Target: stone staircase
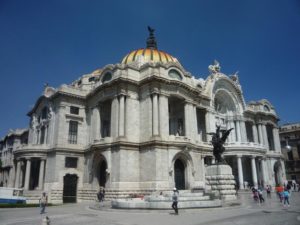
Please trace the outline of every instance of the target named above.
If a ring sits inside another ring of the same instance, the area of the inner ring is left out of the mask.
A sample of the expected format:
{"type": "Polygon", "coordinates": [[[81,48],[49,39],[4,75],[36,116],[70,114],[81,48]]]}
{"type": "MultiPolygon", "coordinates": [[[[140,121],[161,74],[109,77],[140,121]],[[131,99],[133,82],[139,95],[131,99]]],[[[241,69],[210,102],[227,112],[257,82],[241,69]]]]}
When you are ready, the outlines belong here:
{"type": "MultiPolygon", "coordinates": [[[[172,202],[172,197],[173,191],[164,191],[161,193],[155,192],[150,195],[142,196],[138,198],[132,198],[118,199],[112,200],[112,208],[135,209],[170,209],[172,202]]],[[[221,207],[221,200],[216,198],[214,194],[203,193],[205,191],[199,191],[195,192],[191,190],[180,190],[178,200],[179,198],[178,205],[179,208],[204,208],[217,207],[221,207]]]]}

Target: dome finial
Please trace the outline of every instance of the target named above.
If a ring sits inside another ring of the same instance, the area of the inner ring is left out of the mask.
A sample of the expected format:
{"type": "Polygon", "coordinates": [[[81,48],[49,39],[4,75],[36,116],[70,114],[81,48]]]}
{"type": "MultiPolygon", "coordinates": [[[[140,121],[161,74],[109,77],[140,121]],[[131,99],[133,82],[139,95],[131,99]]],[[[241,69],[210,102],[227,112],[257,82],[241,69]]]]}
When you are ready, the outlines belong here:
{"type": "Polygon", "coordinates": [[[148,25],[149,37],[147,39],[147,48],[152,49],[157,49],[157,44],[154,34],[155,29],[154,29],[149,26],[148,25]]]}

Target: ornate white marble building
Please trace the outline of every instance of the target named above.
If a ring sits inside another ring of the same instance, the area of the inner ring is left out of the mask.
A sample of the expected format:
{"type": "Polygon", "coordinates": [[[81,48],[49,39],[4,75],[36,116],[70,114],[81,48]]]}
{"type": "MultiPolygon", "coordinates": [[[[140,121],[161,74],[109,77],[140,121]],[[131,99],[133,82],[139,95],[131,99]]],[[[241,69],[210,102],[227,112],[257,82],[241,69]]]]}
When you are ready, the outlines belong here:
{"type": "MultiPolygon", "coordinates": [[[[28,115],[31,119],[28,131],[28,141],[9,147],[9,135],[1,139],[2,164],[0,181],[3,186],[23,187],[27,196],[34,198],[34,193],[46,190],[51,202],[81,201],[94,199],[99,186],[105,186],[107,197],[126,196],[131,193],[148,193],[159,190],[170,190],[175,186],[180,189],[206,188],[205,167],[212,162],[212,149],[210,138],[206,133],[215,131],[216,124],[221,125],[223,129],[234,128],[227,140],[225,158],[231,166],[238,185],[243,190],[245,181],[253,185],[261,185],[281,183],[285,176],[277,124],[279,120],[273,107],[267,100],[245,103],[242,90],[237,74],[229,76],[222,73],[218,61],[209,66],[209,73],[206,79],[196,78],[184,69],[178,60],[169,54],[157,49],[156,42],[152,32],[147,40],[147,47],[133,51],[126,55],[120,63],[108,65],[89,74],[84,75],[69,85],[63,85],[58,88],[46,87],[42,96],[38,99],[28,115]],[[8,154],[10,158],[7,163],[8,154]]],[[[18,138],[17,132],[13,137],[18,138]]]]}

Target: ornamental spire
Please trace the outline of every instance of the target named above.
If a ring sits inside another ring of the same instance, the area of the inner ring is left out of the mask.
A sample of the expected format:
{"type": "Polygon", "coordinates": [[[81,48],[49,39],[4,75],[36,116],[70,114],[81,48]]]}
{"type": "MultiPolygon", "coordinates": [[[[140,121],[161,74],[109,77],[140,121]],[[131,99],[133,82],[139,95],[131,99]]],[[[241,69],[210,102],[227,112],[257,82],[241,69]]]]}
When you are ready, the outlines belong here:
{"type": "Polygon", "coordinates": [[[147,39],[147,48],[152,49],[157,49],[157,44],[154,34],[155,29],[154,29],[149,26],[148,25],[149,37],[147,39]]]}

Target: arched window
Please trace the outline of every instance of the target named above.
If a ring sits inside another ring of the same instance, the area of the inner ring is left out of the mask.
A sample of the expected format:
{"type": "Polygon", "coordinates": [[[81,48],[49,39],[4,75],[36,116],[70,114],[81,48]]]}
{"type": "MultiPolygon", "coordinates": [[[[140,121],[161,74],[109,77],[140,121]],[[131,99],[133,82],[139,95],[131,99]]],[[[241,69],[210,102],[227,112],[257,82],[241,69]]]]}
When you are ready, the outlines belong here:
{"type": "Polygon", "coordinates": [[[264,111],[269,112],[270,112],[270,108],[266,105],[264,105],[264,111]]]}
{"type": "Polygon", "coordinates": [[[174,79],[180,80],[181,81],[182,80],[182,76],[181,75],[177,70],[173,69],[171,69],[168,74],[169,76],[170,77],[174,79]]]}
{"type": "Polygon", "coordinates": [[[106,72],[103,77],[102,79],[102,83],[106,82],[112,79],[112,74],[110,72],[106,72]]]}

